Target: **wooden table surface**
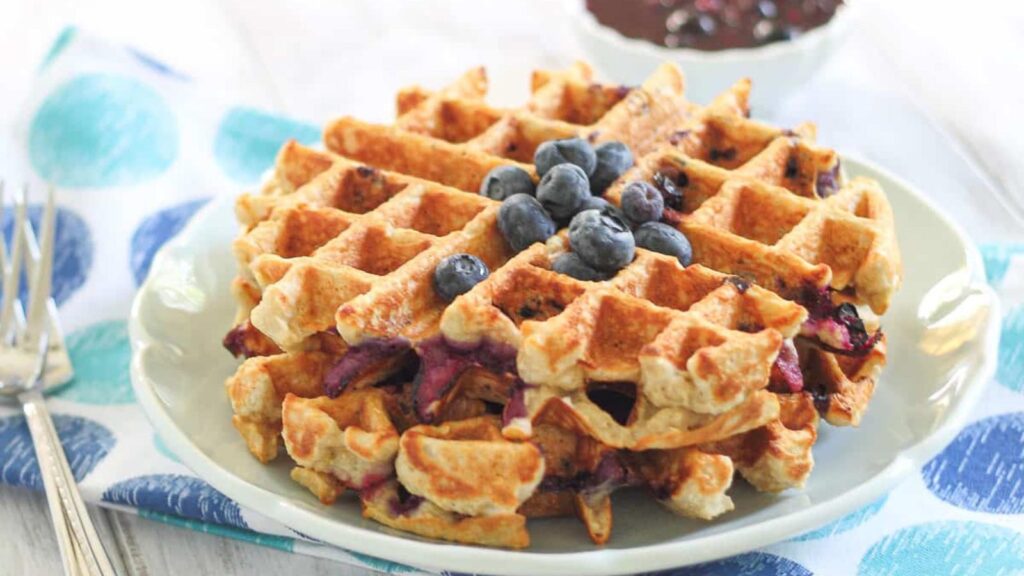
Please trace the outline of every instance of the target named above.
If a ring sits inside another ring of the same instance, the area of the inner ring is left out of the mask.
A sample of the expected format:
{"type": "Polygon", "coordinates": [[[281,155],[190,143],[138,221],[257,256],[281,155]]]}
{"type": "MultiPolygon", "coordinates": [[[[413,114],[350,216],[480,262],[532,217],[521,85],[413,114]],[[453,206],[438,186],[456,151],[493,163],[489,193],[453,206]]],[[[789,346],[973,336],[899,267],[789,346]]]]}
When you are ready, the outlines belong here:
{"type": "MultiPolygon", "coordinates": [[[[451,3],[345,2],[237,0],[154,2],[123,0],[6,0],[0,3],[0,70],[4,71],[0,100],[0,128],[17,120],[36,68],[51,41],[66,24],[74,24],[97,35],[140,47],[210,87],[247,102],[316,122],[347,112],[380,122],[389,118],[393,93],[399,86],[417,82],[434,85],[477,63],[487,64],[499,89],[505,81],[523,84],[529,69],[564,65],[580,55],[551,2],[478,2],[463,0],[451,3]]],[[[1024,67],[1024,10],[1020,3],[983,0],[970,4],[950,1],[908,0],[901,2],[870,2],[871,15],[851,40],[861,43],[879,84],[910,95],[961,140],[968,153],[1006,193],[1020,196],[1024,187],[1024,137],[1024,109],[1020,98],[1024,67]]],[[[122,574],[238,574],[248,576],[279,574],[368,574],[364,570],[160,524],[117,512],[94,510],[94,517],[122,574]]],[[[0,485],[0,575],[59,575],[60,563],[43,495],[0,485]]]]}
{"type": "MultiPolygon", "coordinates": [[[[234,574],[252,576],[287,574],[315,576],[327,575],[350,576],[364,576],[373,572],[338,563],[204,534],[143,519],[129,514],[90,506],[90,513],[118,573],[132,576],[234,574]]],[[[14,576],[61,575],[61,564],[44,494],[0,485],[0,574],[14,576]]]]}

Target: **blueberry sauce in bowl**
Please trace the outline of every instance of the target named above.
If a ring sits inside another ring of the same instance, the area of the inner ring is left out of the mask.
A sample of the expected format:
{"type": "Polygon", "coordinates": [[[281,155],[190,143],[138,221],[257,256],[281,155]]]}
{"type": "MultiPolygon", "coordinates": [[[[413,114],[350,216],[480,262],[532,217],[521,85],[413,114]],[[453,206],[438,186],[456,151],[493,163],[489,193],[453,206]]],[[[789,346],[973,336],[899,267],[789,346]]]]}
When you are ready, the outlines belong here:
{"type": "Polygon", "coordinates": [[[716,51],[734,48],[749,48],[792,39],[807,31],[828,23],[844,0],[586,0],[586,7],[600,23],[616,30],[626,37],[639,39],[670,48],[689,48],[705,51],[716,51]]]}

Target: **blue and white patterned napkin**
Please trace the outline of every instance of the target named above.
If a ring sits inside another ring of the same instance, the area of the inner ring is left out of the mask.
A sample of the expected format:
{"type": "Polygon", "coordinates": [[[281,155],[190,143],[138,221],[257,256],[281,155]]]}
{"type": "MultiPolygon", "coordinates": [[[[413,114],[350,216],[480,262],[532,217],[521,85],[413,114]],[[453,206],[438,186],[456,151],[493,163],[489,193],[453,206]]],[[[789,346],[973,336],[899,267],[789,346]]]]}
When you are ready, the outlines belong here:
{"type": "MultiPolygon", "coordinates": [[[[130,354],[126,323],[131,298],[147,272],[154,253],[214,194],[232,194],[256,182],[286,138],[317,142],[320,128],[255,110],[211,101],[184,76],[132,49],[111,45],[68,28],[57,40],[39,73],[37,87],[20,126],[13,133],[16,160],[31,176],[57,185],[59,206],[54,286],[76,372],[76,381],[50,398],[58,430],[86,500],[165,522],[299,553],[327,557],[391,573],[420,574],[418,570],[317,543],[226,498],[189,471],[159,441],[134,399],[127,372],[130,354]]],[[[971,423],[941,454],[884,498],[815,532],[761,550],[714,563],[667,572],[674,575],[740,574],[747,576],[824,574],[965,576],[1024,575],[1024,245],[984,247],[988,277],[1006,302],[997,380],[989,385],[971,423]]],[[[25,420],[13,408],[0,408],[0,483],[42,488],[25,420]]],[[[10,236],[10,217],[6,213],[2,232],[10,236]]]]}

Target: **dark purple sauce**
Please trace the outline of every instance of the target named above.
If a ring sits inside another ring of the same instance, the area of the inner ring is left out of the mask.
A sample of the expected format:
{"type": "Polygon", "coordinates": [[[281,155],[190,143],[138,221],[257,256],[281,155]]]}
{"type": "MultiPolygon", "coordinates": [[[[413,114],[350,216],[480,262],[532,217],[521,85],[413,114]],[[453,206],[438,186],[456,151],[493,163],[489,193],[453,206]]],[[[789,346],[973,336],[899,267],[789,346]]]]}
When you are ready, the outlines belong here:
{"type": "Polygon", "coordinates": [[[525,402],[525,391],[530,387],[517,378],[512,390],[512,394],[502,413],[502,426],[508,426],[514,419],[524,418],[528,417],[528,414],[525,402]]]}
{"type": "Polygon", "coordinates": [[[798,355],[795,347],[792,342],[787,340],[783,343],[776,360],[772,367],[769,388],[772,392],[793,393],[800,392],[804,386],[803,376],[800,368],[798,355]]]}
{"type": "Polygon", "coordinates": [[[838,158],[835,165],[831,170],[819,172],[816,179],[816,193],[821,198],[826,198],[836,193],[839,189],[838,178],[840,167],[838,158]]]}
{"type": "Polygon", "coordinates": [[[416,510],[425,500],[421,497],[410,493],[399,483],[397,490],[397,497],[388,502],[389,510],[393,516],[404,516],[416,510]]]}
{"type": "Polygon", "coordinates": [[[565,476],[545,476],[536,489],[541,492],[547,492],[576,491],[580,488],[581,484],[580,476],[567,477],[565,476]]]}
{"type": "Polygon", "coordinates": [[[408,340],[399,337],[397,338],[377,339],[369,340],[349,348],[345,355],[330,369],[324,379],[323,386],[324,392],[328,397],[335,398],[342,393],[351,381],[363,374],[374,364],[386,360],[409,350],[412,346],[408,340]]]}
{"type": "MultiPolygon", "coordinates": [[[[661,192],[664,202],[666,208],[677,211],[683,211],[683,194],[678,188],[675,181],[667,174],[663,172],[656,172],[653,177],[653,182],[656,188],[661,192]]],[[[688,177],[684,172],[679,172],[678,178],[682,187],[689,183],[688,177]]]]}
{"type": "Polygon", "coordinates": [[[608,452],[603,455],[596,468],[591,471],[584,471],[570,477],[564,476],[549,476],[544,478],[538,486],[539,491],[555,492],[562,491],[571,491],[580,493],[588,497],[598,497],[606,495],[621,487],[634,486],[642,484],[641,478],[624,465],[618,455],[614,452],[608,452]]]}
{"type": "Polygon", "coordinates": [[[399,394],[404,386],[414,381],[420,367],[418,355],[414,354],[410,354],[408,360],[403,362],[397,371],[373,385],[376,387],[391,391],[396,394],[399,394]]]}
{"type": "Polygon", "coordinates": [[[813,403],[817,411],[822,415],[827,414],[831,401],[830,393],[823,381],[813,381],[807,386],[806,391],[810,393],[812,398],[813,403]]]}
{"type": "Polygon", "coordinates": [[[224,347],[236,358],[248,358],[252,356],[252,352],[245,343],[245,325],[241,324],[232,328],[224,337],[222,343],[224,347]]]}
{"type": "Polygon", "coordinates": [[[589,474],[582,484],[581,491],[585,494],[595,496],[601,496],[609,494],[619,488],[637,484],[639,480],[622,462],[615,452],[606,452],[593,472],[589,474]]]}
{"type": "Polygon", "coordinates": [[[830,289],[810,286],[804,288],[796,300],[808,310],[809,316],[801,329],[801,336],[813,340],[818,347],[833,353],[852,356],[863,356],[869,353],[882,336],[882,330],[876,331],[873,335],[869,335],[854,305],[847,303],[836,305],[832,302],[830,289]]]}
{"type": "Polygon", "coordinates": [[[424,422],[432,422],[441,410],[441,402],[461,374],[471,367],[482,367],[496,374],[516,374],[516,350],[511,346],[484,339],[474,344],[465,344],[452,341],[440,336],[423,341],[416,347],[420,358],[420,369],[414,382],[413,403],[418,418],[424,422]]]}
{"type": "Polygon", "coordinates": [[[350,487],[355,489],[361,493],[368,490],[372,491],[377,487],[381,486],[392,476],[389,474],[368,474],[363,478],[362,482],[357,485],[351,485],[350,487]]]}

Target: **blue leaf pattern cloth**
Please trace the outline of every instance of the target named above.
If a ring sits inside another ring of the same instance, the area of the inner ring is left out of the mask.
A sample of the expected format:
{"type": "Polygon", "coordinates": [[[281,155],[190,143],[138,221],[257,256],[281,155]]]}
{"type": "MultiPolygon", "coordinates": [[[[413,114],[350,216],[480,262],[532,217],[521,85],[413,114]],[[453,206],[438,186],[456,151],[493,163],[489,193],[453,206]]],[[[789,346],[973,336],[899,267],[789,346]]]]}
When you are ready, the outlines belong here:
{"type": "Polygon", "coordinates": [[[176,474],[154,474],[145,476],[131,478],[117,483],[108,488],[102,495],[103,501],[131,506],[169,515],[241,528],[249,528],[238,505],[214,489],[205,482],[192,476],[176,474]]]}
{"type": "MultiPolygon", "coordinates": [[[[57,429],[86,499],[172,524],[293,552],[331,558],[389,574],[425,574],[415,568],[334,548],[241,507],[186,469],[153,432],[135,401],[128,375],[130,351],[126,320],[131,297],[147,276],[155,254],[213,195],[230,193],[257,182],[286,138],[315,143],[320,128],[251,108],[177,97],[197,89],[187,77],[139,51],[112,45],[70,28],[57,38],[40,69],[38,85],[19,135],[25,161],[38,178],[59,187],[53,286],[76,371],[75,380],[50,398],[57,429]],[[185,160],[190,150],[205,150],[206,163],[185,160]],[[197,101],[210,109],[194,110],[197,101]]],[[[760,550],[708,563],[659,572],[659,576],[955,575],[976,576],[1024,574],[1024,323],[1024,245],[982,246],[988,280],[1005,298],[999,369],[973,419],[939,454],[887,496],[816,530],[760,550]]],[[[39,471],[24,420],[14,408],[0,406],[0,482],[40,489],[39,471]]],[[[0,224],[3,234],[10,236],[11,220],[8,210],[0,224]]],[[[39,206],[30,206],[30,217],[37,222],[39,206]]]]}

